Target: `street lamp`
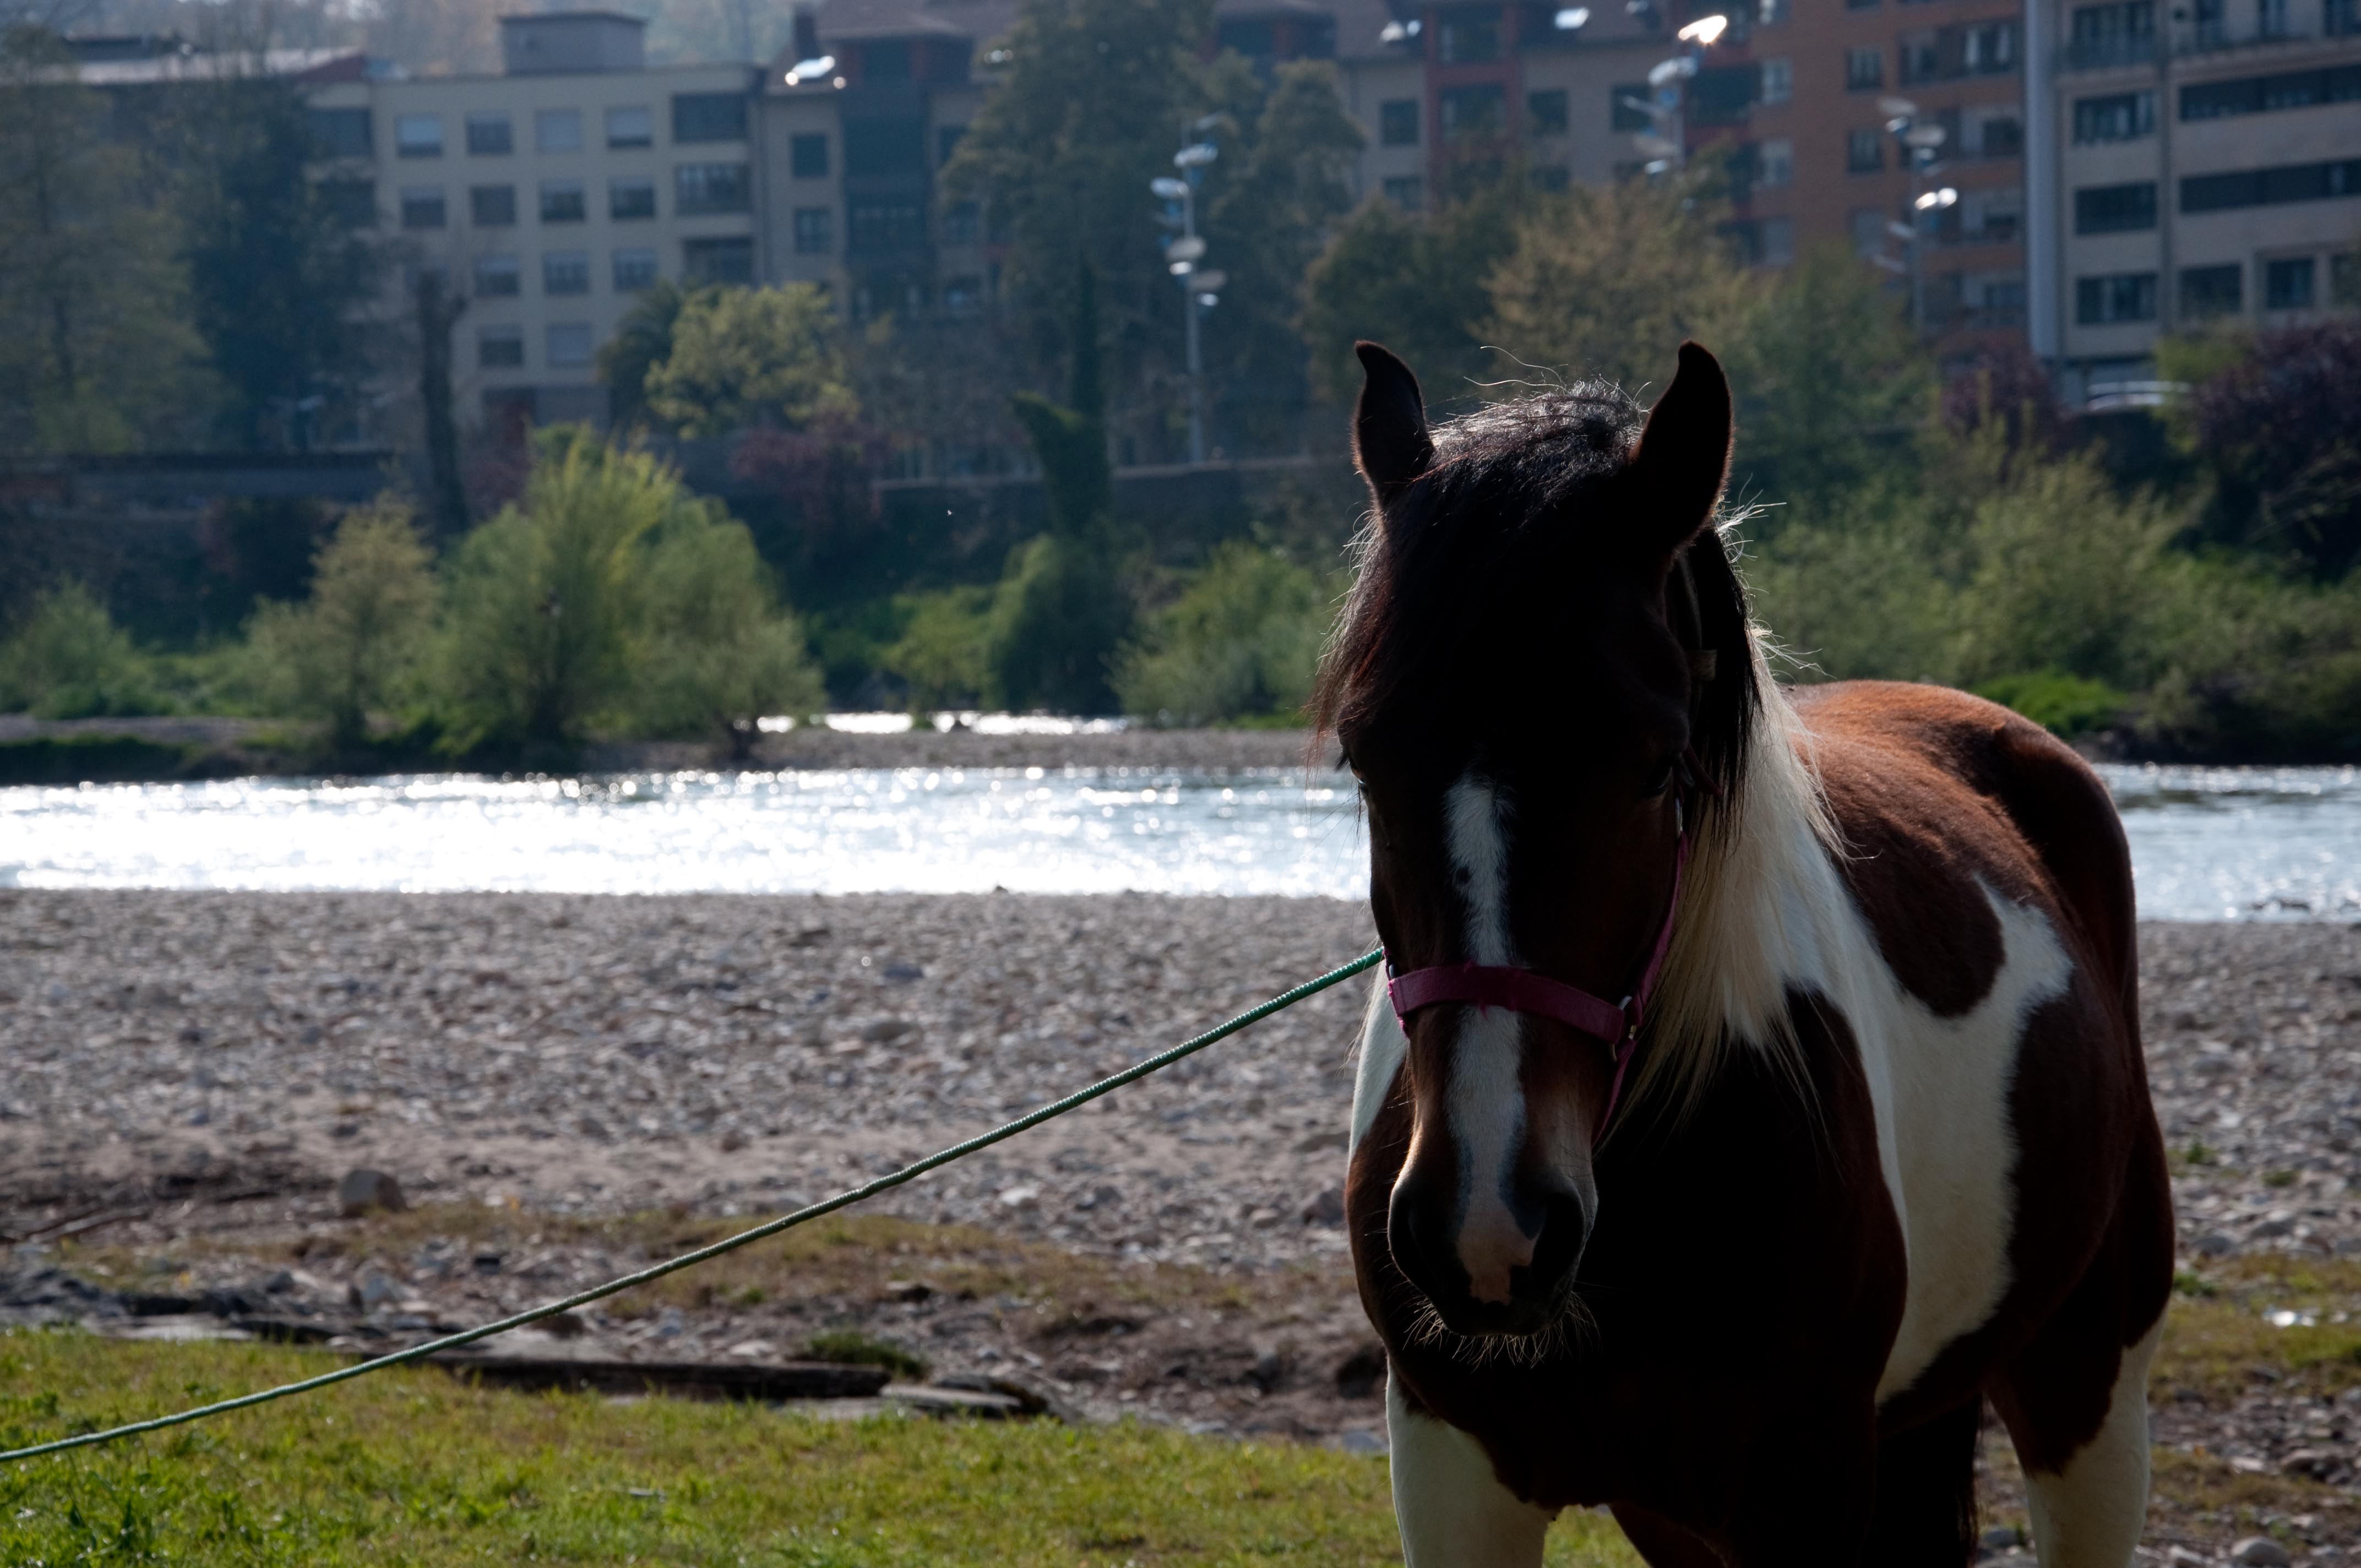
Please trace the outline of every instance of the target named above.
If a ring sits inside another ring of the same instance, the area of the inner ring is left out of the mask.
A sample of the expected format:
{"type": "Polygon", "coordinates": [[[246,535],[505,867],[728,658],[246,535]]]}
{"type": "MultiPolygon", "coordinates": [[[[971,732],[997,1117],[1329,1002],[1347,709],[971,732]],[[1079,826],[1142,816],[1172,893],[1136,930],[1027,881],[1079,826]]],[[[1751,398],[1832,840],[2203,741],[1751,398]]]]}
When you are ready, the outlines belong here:
{"type": "MultiPolygon", "coordinates": [[[[1185,326],[1186,367],[1189,378],[1189,448],[1191,464],[1201,465],[1205,461],[1200,320],[1202,312],[1213,307],[1227,276],[1223,272],[1200,269],[1207,246],[1194,227],[1194,193],[1205,167],[1218,159],[1218,148],[1209,141],[1196,140],[1185,144],[1172,158],[1181,176],[1160,176],[1150,181],[1151,193],[1165,201],[1180,204],[1180,234],[1165,243],[1164,252],[1169,271],[1181,289],[1185,326]]],[[[1193,123],[1189,131],[1199,137],[1219,124],[1219,115],[1208,115],[1193,123]]]]}
{"type": "Polygon", "coordinates": [[[1657,63],[1646,76],[1653,94],[1650,101],[1627,98],[1622,102],[1644,110],[1654,124],[1653,139],[1640,137],[1640,148],[1653,156],[1643,171],[1653,174],[1686,167],[1685,82],[1697,74],[1703,55],[1728,30],[1729,17],[1718,14],[1695,19],[1677,30],[1676,39],[1683,47],[1680,53],[1657,63]]]}
{"type": "MultiPolygon", "coordinates": [[[[1949,137],[1943,126],[1922,121],[1920,109],[1913,101],[1896,97],[1880,98],[1879,110],[1889,116],[1884,128],[1900,141],[1909,179],[1909,207],[1906,235],[1911,319],[1914,329],[1923,334],[1927,327],[1925,258],[1929,227],[1937,214],[1959,203],[1960,192],[1949,185],[1930,189],[1926,182],[1942,170],[1937,156],[1949,137]]],[[[1900,236],[1904,232],[1903,225],[1888,225],[1900,236]]]]}

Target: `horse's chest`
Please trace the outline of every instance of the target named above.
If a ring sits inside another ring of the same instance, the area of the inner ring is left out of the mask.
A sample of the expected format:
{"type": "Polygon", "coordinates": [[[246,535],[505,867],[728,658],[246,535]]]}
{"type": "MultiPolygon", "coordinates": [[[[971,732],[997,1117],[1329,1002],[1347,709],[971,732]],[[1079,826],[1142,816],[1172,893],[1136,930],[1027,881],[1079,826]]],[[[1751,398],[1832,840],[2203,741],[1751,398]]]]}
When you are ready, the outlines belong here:
{"type": "Polygon", "coordinates": [[[2029,1018],[2042,1004],[2064,993],[2073,974],[2071,960],[2043,915],[1989,895],[2004,936],[2002,959],[1979,1001],[1963,1011],[1942,1016],[1901,986],[1870,944],[1864,960],[1852,965],[1840,1005],[1851,1025],[1876,1124],[1880,1164],[1906,1249],[1908,1284],[1902,1321],[1876,1393],[1881,1401],[1910,1387],[1948,1344],[1990,1321],[2009,1290],[2019,1157],[2010,1100],[2029,1018]]]}

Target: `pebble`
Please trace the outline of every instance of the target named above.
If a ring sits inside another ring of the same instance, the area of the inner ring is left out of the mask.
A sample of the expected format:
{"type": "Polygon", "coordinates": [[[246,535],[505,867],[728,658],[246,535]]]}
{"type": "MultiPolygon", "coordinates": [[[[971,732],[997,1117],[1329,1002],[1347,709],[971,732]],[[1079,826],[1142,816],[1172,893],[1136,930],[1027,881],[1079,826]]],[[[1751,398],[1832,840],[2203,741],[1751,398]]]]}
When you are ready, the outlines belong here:
{"type": "Polygon", "coordinates": [[[2244,1539],[2232,1545],[2230,1560],[2243,1568],[2288,1568],[2292,1559],[2286,1548],[2268,1537],[2257,1536],[2244,1539]]]}
{"type": "Polygon", "coordinates": [[[376,1169],[358,1168],[346,1172],[338,1185],[338,1201],[341,1213],[347,1218],[358,1217],[374,1210],[401,1212],[408,1207],[399,1183],[392,1176],[376,1169]]]}

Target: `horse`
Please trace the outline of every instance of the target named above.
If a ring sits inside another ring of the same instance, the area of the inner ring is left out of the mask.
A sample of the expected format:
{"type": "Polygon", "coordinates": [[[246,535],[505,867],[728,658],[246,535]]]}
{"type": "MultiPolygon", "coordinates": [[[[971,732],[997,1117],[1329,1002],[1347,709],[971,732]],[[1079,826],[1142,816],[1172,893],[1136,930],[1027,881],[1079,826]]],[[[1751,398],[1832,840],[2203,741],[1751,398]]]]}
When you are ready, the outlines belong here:
{"type": "Polygon", "coordinates": [[[1310,711],[1356,776],[1368,839],[1370,905],[1388,961],[1359,1037],[1345,1209],[1360,1297],[1386,1347],[1393,1505],[1411,1567],[1536,1565],[1556,1511],[1604,1505],[1653,1568],[1966,1564],[1977,1555],[1973,1473],[1987,1404],[2021,1457],[2043,1568],[2124,1568],[2142,1530],[2149,1472],[2146,1381],[2169,1290],[2174,1235],[2163,1143],[2147,1091],[2138,1025],[2135,905],[2126,842],[2104,786],[2071,749],[2004,708],[1943,687],[1865,681],[1787,689],[1774,681],[1719,516],[1734,434],[1730,386],[1714,356],[1692,342],[1650,411],[1608,384],[1575,383],[1430,425],[1414,373],[1382,346],[1363,342],[1352,448],[1373,506],[1310,711]]]}

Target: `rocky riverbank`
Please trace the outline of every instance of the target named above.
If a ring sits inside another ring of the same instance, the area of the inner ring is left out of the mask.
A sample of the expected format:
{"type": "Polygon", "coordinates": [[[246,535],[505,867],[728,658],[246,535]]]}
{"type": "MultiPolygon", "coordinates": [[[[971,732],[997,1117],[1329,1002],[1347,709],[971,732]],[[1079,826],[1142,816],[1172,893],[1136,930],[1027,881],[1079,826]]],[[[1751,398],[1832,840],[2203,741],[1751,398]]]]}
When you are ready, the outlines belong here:
{"type": "MultiPolygon", "coordinates": [[[[850,1186],[1147,1054],[1364,950],[1372,940],[1364,907],[1329,901],[1108,897],[616,897],[0,892],[0,1222],[24,1270],[78,1254],[130,1276],[169,1265],[178,1291],[247,1290],[249,1310],[314,1313],[336,1333],[379,1334],[483,1318],[616,1272],[728,1214],[769,1213],[850,1186]],[[340,1219],[335,1182],[357,1166],[391,1172],[418,1212],[379,1221],[340,1219]]],[[[839,1328],[917,1345],[939,1366],[1014,1373],[1079,1415],[1139,1410],[1206,1428],[1367,1442],[1380,1426],[1336,1208],[1360,984],[1353,981],[1091,1109],[878,1200],[869,1210],[909,1223],[884,1256],[678,1294],[661,1310],[590,1318],[588,1337],[617,1355],[760,1356],[839,1328]]],[[[2361,929],[2331,924],[2144,927],[2144,1016],[2157,1100],[2174,1154],[2184,1266],[2228,1283],[2303,1258],[2343,1280],[2361,1261],[2361,929]]],[[[2231,1400],[2174,1403],[2159,1430],[2185,1446],[2275,1476],[2290,1464],[2345,1496],[2361,1464],[2361,1418],[2259,1380],[2231,1400]]]]}

